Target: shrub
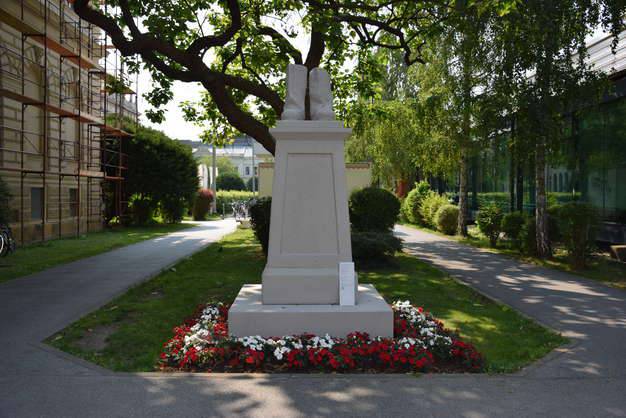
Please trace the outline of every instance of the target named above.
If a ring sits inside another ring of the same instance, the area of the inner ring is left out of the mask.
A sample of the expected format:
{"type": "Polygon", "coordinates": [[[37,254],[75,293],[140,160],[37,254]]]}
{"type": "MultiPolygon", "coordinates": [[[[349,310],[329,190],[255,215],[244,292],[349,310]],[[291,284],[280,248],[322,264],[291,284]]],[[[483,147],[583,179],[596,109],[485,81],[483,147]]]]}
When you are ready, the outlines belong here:
{"type": "Polygon", "coordinates": [[[436,214],[436,219],[437,229],[445,234],[449,235],[453,235],[456,233],[458,224],[459,209],[456,205],[446,204],[439,208],[436,214]]]}
{"type": "Polygon", "coordinates": [[[210,209],[210,206],[214,199],[214,195],[212,190],[204,188],[202,188],[197,191],[194,201],[192,212],[193,219],[197,221],[205,220],[208,213],[210,209]]]}
{"type": "Polygon", "coordinates": [[[8,186],[0,176],[0,224],[8,224],[10,221],[10,206],[9,204],[11,196],[9,192],[8,186]]]}
{"type": "Polygon", "coordinates": [[[401,251],[402,247],[402,241],[398,238],[394,236],[392,232],[388,231],[353,231],[351,235],[352,250],[353,260],[359,265],[385,264],[394,256],[396,252],[401,251]]]}
{"type": "Polygon", "coordinates": [[[477,223],[482,233],[489,238],[491,247],[495,247],[501,231],[501,225],[503,217],[503,213],[501,208],[495,204],[490,204],[480,209],[477,218],[477,223]]]}
{"type": "Polygon", "coordinates": [[[501,229],[507,238],[511,240],[519,248],[521,235],[526,221],[526,216],[521,212],[512,212],[504,215],[503,219],[502,217],[501,229]]]}
{"type": "MultiPolygon", "coordinates": [[[[138,197],[143,201],[134,203],[132,209],[133,215],[132,220],[141,224],[145,224],[150,221],[155,209],[159,208],[162,216],[171,221],[177,221],[181,219],[183,209],[187,202],[191,202],[198,187],[197,166],[190,149],[179,142],[154,129],[139,126],[135,135],[125,142],[125,150],[128,154],[129,163],[125,183],[125,191],[132,196],[138,197]]],[[[110,219],[113,213],[111,204],[106,216],[110,219]]]]}
{"type": "Polygon", "coordinates": [[[509,193],[503,192],[481,192],[476,194],[478,209],[494,204],[504,211],[508,210],[510,205],[510,197],[509,193]]]}
{"type": "Polygon", "coordinates": [[[264,254],[267,255],[268,251],[270,226],[271,208],[271,197],[263,197],[253,201],[250,206],[251,225],[257,239],[260,243],[264,254]]]}
{"type": "Polygon", "coordinates": [[[216,196],[216,209],[219,214],[227,214],[232,212],[231,202],[235,201],[243,201],[252,199],[255,195],[251,192],[245,191],[230,191],[218,190],[216,196]]]}
{"type": "Polygon", "coordinates": [[[577,269],[585,268],[587,259],[593,249],[594,239],[594,228],[597,218],[595,210],[590,204],[581,202],[572,202],[561,205],[557,214],[557,220],[563,243],[567,250],[571,266],[577,269]]]}
{"type": "Polygon", "coordinates": [[[548,208],[548,233],[549,239],[551,243],[561,242],[562,238],[560,231],[559,223],[558,221],[559,215],[562,205],[556,205],[548,208]]]}
{"type": "Polygon", "coordinates": [[[434,191],[430,191],[423,199],[420,206],[419,212],[423,220],[424,224],[432,228],[436,228],[436,220],[435,216],[440,207],[448,204],[449,202],[445,196],[441,195],[434,191]]]}
{"type": "Polygon", "coordinates": [[[533,217],[527,217],[521,232],[521,240],[523,252],[529,255],[537,255],[536,230],[536,219],[533,217]]]}
{"type": "Polygon", "coordinates": [[[135,195],[131,199],[130,205],[132,220],[133,224],[138,225],[145,225],[152,221],[154,216],[156,205],[151,199],[135,195]]]}
{"type": "Polygon", "coordinates": [[[258,181],[258,177],[256,176],[249,178],[246,183],[246,190],[251,191],[257,191],[258,189],[259,182],[258,181]]]}
{"type": "Polygon", "coordinates": [[[188,201],[178,196],[173,196],[171,197],[163,197],[159,204],[159,209],[164,221],[167,223],[176,223],[181,222],[188,206],[188,201]]]}
{"type": "Polygon", "coordinates": [[[415,187],[409,192],[402,205],[401,212],[403,219],[414,224],[423,224],[424,222],[419,210],[422,200],[427,196],[431,189],[429,183],[422,181],[415,184],[415,187]]]}
{"type": "Polygon", "coordinates": [[[350,221],[352,226],[355,231],[391,231],[397,220],[400,208],[400,201],[390,192],[381,188],[367,187],[352,193],[350,197],[349,204],[350,221]]]}
{"type": "Polygon", "coordinates": [[[220,173],[217,177],[216,182],[216,186],[218,190],[231,190],[242,191],[247,189],[244,182],[238,174],[234,173],[220,173]]]}

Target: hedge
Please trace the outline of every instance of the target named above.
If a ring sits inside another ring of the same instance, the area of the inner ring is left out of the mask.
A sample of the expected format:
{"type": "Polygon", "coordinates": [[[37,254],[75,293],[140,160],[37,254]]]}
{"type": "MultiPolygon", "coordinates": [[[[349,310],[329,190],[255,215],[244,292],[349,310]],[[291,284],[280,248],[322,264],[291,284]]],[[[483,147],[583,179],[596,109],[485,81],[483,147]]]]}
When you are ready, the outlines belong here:
{"type": "Polygon", "coordinates": [[[254,194],[253,192],[245,191],[217,191],[216,206],[217,212],[220,214],[224,214],[223,211],[227,214],[232,213],[232,209],[231,204],[234,201],[245,201],[253,198],[254,194]]]}

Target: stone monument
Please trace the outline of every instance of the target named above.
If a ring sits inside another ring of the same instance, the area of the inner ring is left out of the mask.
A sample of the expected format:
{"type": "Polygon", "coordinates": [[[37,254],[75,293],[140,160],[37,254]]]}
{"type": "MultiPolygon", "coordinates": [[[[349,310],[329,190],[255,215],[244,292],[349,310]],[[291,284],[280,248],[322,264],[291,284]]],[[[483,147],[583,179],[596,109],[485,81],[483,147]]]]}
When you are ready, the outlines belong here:
{"type": "Polygon", "coordinates": [[[262,275],[262,285],[244,285],[229,312],[229,332],[234,336],[278,336],[307,333],[340,337],[354,331],[368,332],[371,336],[393,336],[393,312],[372,285],[358,285],[352,260],[345,174],[344,143],[351,130],[335,119],[329,74],[319,67],[309,71],[303,65],[289,65],[287,72],[287,92],[284,110],[276,127],[270,130],[276,141],[276,149],[268,260],[262,275]],[[305,120],[307,88],[310,104],[311,120],[305,120]]]}

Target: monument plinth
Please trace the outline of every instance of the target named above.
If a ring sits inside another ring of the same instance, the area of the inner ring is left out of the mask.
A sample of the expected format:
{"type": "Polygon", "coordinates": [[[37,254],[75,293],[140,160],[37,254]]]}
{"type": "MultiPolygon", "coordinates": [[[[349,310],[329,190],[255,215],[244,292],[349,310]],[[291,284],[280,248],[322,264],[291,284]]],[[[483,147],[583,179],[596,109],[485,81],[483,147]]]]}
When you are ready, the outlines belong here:
{"type": "Polygon", "coordinates": [[[276,141],[276,148],[271,220],[267,265],[263,273],[263,304],[339,304],[339,263],[352,261],[346,189],[344,154],[344,142],[352,130],[343,127],[342,122],[318,120],[312,121],[299,120],[295,121],[280,121],[276,128],[270,130],[276,141]]]}
{"type": "Polygon", "coordinates": [[[393,337],[393,311],[372,285],[359,286],[356,280],[345,280],[350,273],[352,259],[345,173],[344,142],[351,132],[342,122],[334,120],[328,75],[324,70],[312,69],[309,78],[309,94],[311,98],[311,114],[317,120],[304,120],[304,100],[307,83],[306,67],[290,65],[288,71],[286,104],[282,120],[270,131],[276,141],[276,147],[268,258],[262,277],[262,285],[244,285],[229,312],[229,333],[234,336],[279,336],[309,333],[342,337],[353,331],[366,332],[373,336],[393,337]],[[351,301],[340,306],[340,269],[343,281],[341,301],[351,301]],[[344,283],[354,283],[353,287],[346,287],[344,283]]]}

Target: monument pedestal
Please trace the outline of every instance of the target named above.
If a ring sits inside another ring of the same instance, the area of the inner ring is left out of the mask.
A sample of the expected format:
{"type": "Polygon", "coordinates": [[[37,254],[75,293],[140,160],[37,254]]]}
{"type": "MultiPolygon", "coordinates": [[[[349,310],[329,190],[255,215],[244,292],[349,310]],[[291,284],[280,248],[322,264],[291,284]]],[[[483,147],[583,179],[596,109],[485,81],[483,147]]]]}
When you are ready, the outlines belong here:
{"type": "Polygon", "coordinates": [[[268,337],[276,337],[308,333],[322,336],[328,334],[334,337],[344,337],[348,334],[356,331],[366,332],[372,336],[393,337],[393,311],[372,285],[360,285],[357,294],[357,304],[352,306],[332,305],[287,305],[263,304],[261,294],[266,290],[260,285],[248,284],[243,286],[235,301],[229,311],[229,334],[236,337],[256,335],[268,337]]]}
{"type": "Polygon", "coordinates": [[[352,131],[338,121],[318,120],[288,120],[279,122],[276,128],[270,130],[276,141],[275,169],[274,173],[270,233],[267,264],[262,275],[262,285],[245,285],[229,311],[229,332],[235,336],[257,335],[266,336],[279,336],[304,333],[327,334],[340,338],[353,331],[367,332],[373,336],[393,336],[393,314],[391,308],[372,286],[354,286],[350,300],[357,301],[355,306],[340,306],[339,264],[352,262],[344,157],[344,141],[352,131]]]}

